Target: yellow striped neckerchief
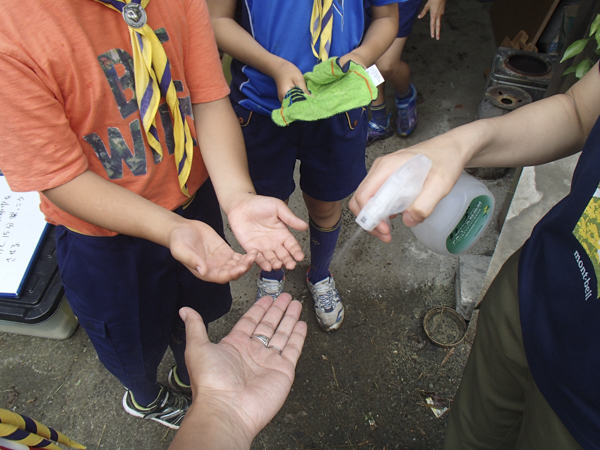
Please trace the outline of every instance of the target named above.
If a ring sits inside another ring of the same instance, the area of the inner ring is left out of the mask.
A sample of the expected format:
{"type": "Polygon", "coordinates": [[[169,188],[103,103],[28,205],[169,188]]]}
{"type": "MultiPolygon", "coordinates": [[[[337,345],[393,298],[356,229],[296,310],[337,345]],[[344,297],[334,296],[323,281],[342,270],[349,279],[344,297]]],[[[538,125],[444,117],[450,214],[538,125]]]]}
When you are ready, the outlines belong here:
{"type": "Polygon", "coordinates": [[[156,117],[161,97],[165,98],[171,113],[175,145],[175,160],[177,168],[180,188],[184,194],[188,195],[186,184],[191,170],[193,151],[193,142],[188,123],[180,108],[176,90],[171,75],[171,67],[164,49],[160,41],[152,29],[146,22],[146,16],[145,9],[150,0],[94,0],[122,14],[130,32],[134,65],[135,92],[142,122],[149,144],[163,158],[163,150],[159,140],[156,125],[156,117]]]}
{"type": "Polygon", "coordinates": [[[72,440],[63,434],[36,421],[28,417],[10,411],[5,409],[0,409],[0,437],[26,446],[49,450],[61,450],[53,441],[63,444],[72,448],[81,449],[85,449],[86,447],[72,440]]]}
{"type": "Polygon", "coordinates": [[[311,36],[311,44],[313,53],[320,61],[324,61],[328,59],[331,45],[333,20],[333,0],[314,0],[313,5],[310,28],[311,36]],[[318,52],[316,46],[319,40],[319,45],[318,52]]]}

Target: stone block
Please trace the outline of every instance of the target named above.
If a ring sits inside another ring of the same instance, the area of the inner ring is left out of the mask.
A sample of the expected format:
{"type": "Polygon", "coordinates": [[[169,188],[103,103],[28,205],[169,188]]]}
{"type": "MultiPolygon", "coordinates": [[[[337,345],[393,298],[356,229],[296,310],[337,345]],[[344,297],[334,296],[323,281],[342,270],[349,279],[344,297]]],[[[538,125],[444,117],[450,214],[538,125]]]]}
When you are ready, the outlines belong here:
{"type": "Polygon", "coordinates": [[[467,255],[459,256],[459,264],[456,274],[456,309],[463,317],[467,321],[471,319],[471,316],[480,296],[480,293],[484,285],[486,275],[492,258],[490,256],[476,255],[467,255]]]}

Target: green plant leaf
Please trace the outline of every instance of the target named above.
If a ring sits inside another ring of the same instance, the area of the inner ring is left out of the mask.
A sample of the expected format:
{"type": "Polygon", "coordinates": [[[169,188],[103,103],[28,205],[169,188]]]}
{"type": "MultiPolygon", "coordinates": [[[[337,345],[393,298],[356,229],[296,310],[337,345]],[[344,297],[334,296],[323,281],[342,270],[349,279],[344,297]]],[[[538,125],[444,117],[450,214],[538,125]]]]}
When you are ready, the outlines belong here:
{"type": "Polygon", "coordinates": [[[571,73],[575,73],[576,71],[576,66],[574,65],[565,70],[562,75],[565,76],[571,73]]]}
{"type": "Polygon", "coordinates": [[[600,33],[596,33],[595,37],[596,43],[596,50],[600,50],[600,33]]]}
{"type": "Polygon", "coordinates": [[[560,61],[561,63],[581,53],[585,47],[589,39],[581,39],[572,43],[565,51],[561,60],[560,61]]]}
{"type": "Polygon", "coordinates": [[[600,14],[597,14],[596,18],[595,19],[591,25],[590,30],[589,37],[590,37],[596,33],[600,27],[600,14]]]}
{"type": "Polygon", "coordinates": [[[580,62],[577,66],[576,72],[576,76],[579,80],[580,79],[590,70],[593,64],[591,60],[586,58],[586,59],[580,62]]]}

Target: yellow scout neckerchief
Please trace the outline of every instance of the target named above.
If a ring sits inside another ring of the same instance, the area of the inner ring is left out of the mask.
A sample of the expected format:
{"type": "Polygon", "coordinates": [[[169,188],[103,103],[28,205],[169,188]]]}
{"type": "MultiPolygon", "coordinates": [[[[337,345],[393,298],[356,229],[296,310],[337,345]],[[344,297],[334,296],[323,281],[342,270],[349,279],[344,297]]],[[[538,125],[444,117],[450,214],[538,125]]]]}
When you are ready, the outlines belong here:
{"type": "Polygon", "coordinates": [[[312,49],[314,54],[320,61],[324,61],[328,59],[331,45],[333,18],[333,0],[314,0],[311,18],[310,30],[312,38],[311,41],[312,49]],[[318,39],[319,41],[319,48],[317,52],[316,45],[318,39]]]}
{"type": "Polygon", "coordinates": [[[87,448],[72,440],[63,434],[36,421],[28,417],[4,409],[0,409],[0,437],[7,440],[31,447],[50,450],[62,450],[51,441],[54,441],[63,444],[72,448],[81,449],[87,448]]]}
{"type": "Polygon", "coordinates": [[[159,141],[155,123],[155,119],[161,96],[165,98],[171,112],[175,145],[175,157],[177,168],[180,188],[184,194],[188,195],[186,184],[192,167],[193,142],[188,124],[180,108],[176,90],[171,75],[171,69],[167,56],[161,43],[152,29],[147,23],[147,16],[144,8],[148,5],[149,0],[94,0],[121,13],[129,28],[133,53],[135,85],[136,96],[141,117],[148,141],[151,147],[162,157],[163,153],[162,147],[159,141]]]}

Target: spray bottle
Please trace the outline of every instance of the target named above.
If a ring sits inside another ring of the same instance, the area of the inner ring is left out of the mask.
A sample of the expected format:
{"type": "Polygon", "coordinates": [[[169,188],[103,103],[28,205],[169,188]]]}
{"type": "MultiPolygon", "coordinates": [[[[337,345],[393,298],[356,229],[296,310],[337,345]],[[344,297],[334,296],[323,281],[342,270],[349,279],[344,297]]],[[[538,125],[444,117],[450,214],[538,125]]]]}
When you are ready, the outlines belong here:
{"type": "MultiPolygon", "coordinates": [[[[411,228],[416,237],[424,246],[437,253],[449,256],[456,256],[466,251],[480,238],[490,222],[495,204],[495,198],[483,183],[471,176],[463,173],[449,194],[440,201],[431,214],[424,222],[411,228]]],[[[377,192],[367,203],[358,215],[356,222],[367,231],[372,231],[382,219],[389,224],[389,217],[404,211],[412,204],[421,191],[432,163],[429,159],[422,155],[416,155],[401,166],[388,178],[377,192]]]]}

